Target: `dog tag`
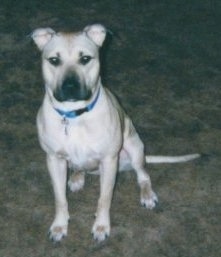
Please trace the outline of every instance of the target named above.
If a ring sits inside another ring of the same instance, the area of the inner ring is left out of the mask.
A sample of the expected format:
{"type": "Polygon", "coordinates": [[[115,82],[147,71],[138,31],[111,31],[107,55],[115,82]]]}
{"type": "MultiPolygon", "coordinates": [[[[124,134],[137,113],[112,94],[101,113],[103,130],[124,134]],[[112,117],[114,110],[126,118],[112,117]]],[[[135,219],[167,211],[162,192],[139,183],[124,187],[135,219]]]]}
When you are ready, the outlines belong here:
{"type": "Polygon", "coordinates": [[[69,122],[67,118],[65,117],[63,117],[62,122],[62,123],[64,126],[65,135],[68,135],[68,128],[69,122]]]}

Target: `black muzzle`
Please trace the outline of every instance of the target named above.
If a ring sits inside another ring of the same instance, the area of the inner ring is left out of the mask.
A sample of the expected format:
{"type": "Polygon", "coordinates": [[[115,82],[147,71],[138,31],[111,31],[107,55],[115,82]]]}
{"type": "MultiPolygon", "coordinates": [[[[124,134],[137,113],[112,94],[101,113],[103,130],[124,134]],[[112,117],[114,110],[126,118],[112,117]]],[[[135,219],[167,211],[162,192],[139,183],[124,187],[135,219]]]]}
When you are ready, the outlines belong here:
{"type": "Polygon", "coordinates": [[[73,76],[70,76],[66,77],[60,87],[57,88],[54,93],[54,97],[57,98],[55,99],[61,102],[68,101],[72,101],[89,100],[92,94],[90,90],[87,89],[86,85],[82,84],[77,77],[72,75],[73,76]]]}

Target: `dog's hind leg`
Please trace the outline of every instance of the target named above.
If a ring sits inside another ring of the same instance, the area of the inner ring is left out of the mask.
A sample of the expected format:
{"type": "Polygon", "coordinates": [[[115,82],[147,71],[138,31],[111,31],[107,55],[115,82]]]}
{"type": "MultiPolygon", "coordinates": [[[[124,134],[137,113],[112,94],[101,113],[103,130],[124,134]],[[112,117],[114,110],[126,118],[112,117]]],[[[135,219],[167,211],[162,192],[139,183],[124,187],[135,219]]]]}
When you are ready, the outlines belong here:
{"type": "Polygon", "coordinates": [[[156,203],[158,200],[157,196],[152,189],[150,177],[149,176],[145,169],[145,163],[144,146],[137,133],[134,133],[134,134],[127,138],[124,143],[124,149],[125,149],[129,156],[132,168],[134,169],[137,175],[137,180],[140,187],[140,201],[143,206],[149,209],[151,209],[155,207],[156,203]]]}
{"type": "Polygon", "coordinates": [[[73,192],[76,192],[80,190],[84,187],[85,181],[85,174],[84,172],[74,171],[71,175],[68,182],[69,189],[73,192]]]}
{"type": "Polygon", "coordinates": [[[63,237],[67,235],[68,225],[69,216],[68,209],[68,205],[66,197],[66,189],[67,169],[67,165],[66,160],[59,158],[54,155],[47,155],[47,164],[48,168],[51,178],[54,191],[55,199],[55,217],[49,231],[49,235],[50,239],[56,242],[61,241],[63,237]]]}

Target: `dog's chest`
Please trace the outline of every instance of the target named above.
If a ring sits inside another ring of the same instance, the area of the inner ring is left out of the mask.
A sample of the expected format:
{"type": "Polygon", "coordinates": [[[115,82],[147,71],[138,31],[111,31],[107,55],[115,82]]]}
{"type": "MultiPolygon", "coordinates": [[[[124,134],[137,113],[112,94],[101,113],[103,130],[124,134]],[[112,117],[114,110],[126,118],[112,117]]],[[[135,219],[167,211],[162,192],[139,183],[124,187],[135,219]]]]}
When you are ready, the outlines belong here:
{"type": "Polygon", "coordinates": [[[63,145],[62,149],[64,150],[64,154],[66,155],[70,165],[74,168],[84,170],[90,170],[97,169],[99,162],[101,156],[99,146],[96,141],[92,140],[88,134],[84,132],[86,131],[77,130],[72,131],[74,132],[70,131],[70,135],[65,135],[68,139],[67,143],[63,145]]]}
{"type": "Polygon", "coordinates": [[[81,170],[93,170],[98,168],[99,162],[101,158],[101,154],[103,151],[102,144],[100,140],[100,134],[99,130],[95,126],[91,126],[84,123],[82,124],[72,124],[71,121],[68,125],[63,123],[60,121],[56,124],[54,124],[53,129],[51,127],[47,129],[42,133],[44,144],[44,148],[47,152],[55,154],[60,158],[66,159],[73,168],[81,170]]]}

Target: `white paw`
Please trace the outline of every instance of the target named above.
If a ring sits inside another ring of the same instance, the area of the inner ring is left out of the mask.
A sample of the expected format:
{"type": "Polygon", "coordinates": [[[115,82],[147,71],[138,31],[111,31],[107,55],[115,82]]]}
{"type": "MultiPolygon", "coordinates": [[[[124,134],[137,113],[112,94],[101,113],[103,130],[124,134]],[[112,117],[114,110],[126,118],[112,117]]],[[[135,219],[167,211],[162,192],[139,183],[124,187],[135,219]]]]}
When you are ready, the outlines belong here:
{"type": "Polygon", "coordinates": [[[85,177],[84,173],[76,173],[76,174],[74,173],[70,178],[68,182],[68,186],[69,188],[72,192],[76,192],[80,190],[84,187],[85,181],[85,177]]]}
{"type": "Polygon", "coordinates": [[[152,191],[151,192],[149,196],[145,195],[142,195],[141,198],[141,205],[148,209],[153,209],[156,205],[157,201],[158,203],[158,198],[156,194],[152,191]]]}
{"type": "Polygon", "coordinates": [[[68,228],[69,215],[67,211],[63,211],[57,214],[56,213],[56,217],[53,222],[49,230],[49,238],[54,242],[58,242],[62,240],[63,238],[67,236],[68,228]]]}
{"type": "Polygon", "coordinates": [[[60,242],[63,238],[67,236],[68,226],[69,225],[61,225],[53,223],[51,227],[50,226],[49,235],[50,240],[52,240],[54,242],[60,242]]]}
{"type": "Polygon", "coordinates": [[[110,222],[108,220],[105,222],[100,221],[102,222],[97,221],[97,218],[92,228],[92,230],[93,238],[99,242],[101,242],[105,240],[110,234],[110,222]]]}

